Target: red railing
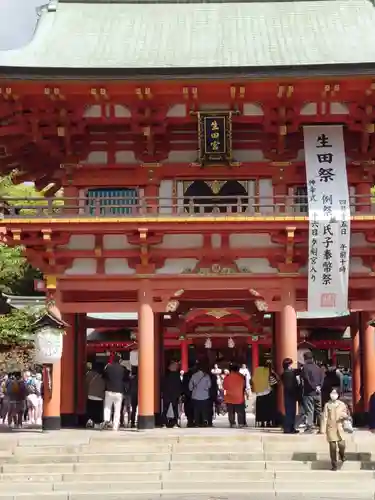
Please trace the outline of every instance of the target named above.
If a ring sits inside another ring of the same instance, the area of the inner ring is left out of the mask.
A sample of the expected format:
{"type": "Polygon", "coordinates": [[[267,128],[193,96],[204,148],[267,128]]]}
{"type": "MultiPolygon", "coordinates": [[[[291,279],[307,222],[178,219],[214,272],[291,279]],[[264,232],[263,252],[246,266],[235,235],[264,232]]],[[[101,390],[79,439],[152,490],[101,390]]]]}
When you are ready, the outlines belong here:
{"type": "MultiPolygon", "coordinates": [[[[98,198],[88,197],[70,198],[66,197],[56,198],[7,198],[0,201],[0,215],[1,219],[28,218],[91,217],[146,217],[151,215],[163,218],[167,218],[174,215],[187,216],[198,216],[205,217],[209,216],[248,215],[258,216],[273,215],[296,215],[304,216],[308,215],[308,205],[306,197],[284,196],[262,197],[226,196],[216,200],[206,197],[182,197],[173,199],[160,197],[144,197],[137,199],[131,198],[127,199],[110,197],[102,197],[98,198]]],[[[350,197],[351,214],[375,215],[375,205],[369,195],[355,195],[350,197]]]]}

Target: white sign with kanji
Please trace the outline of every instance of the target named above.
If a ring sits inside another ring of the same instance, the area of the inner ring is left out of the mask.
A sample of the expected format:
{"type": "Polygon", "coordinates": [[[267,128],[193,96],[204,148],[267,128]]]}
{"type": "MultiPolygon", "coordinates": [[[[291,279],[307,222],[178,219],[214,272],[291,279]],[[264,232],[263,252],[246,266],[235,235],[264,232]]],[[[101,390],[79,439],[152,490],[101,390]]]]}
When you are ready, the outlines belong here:
{"type": "Polygon", "coordinates": [[[309,216],[308,294],[308,312],[321,313],[326,317],[329,312],[334,316],[347,313],[348,309],[348,292],[350,248],[350,204],[343,131],[343,127],[336,125],[304,126],[304,140],[309,216]]]}

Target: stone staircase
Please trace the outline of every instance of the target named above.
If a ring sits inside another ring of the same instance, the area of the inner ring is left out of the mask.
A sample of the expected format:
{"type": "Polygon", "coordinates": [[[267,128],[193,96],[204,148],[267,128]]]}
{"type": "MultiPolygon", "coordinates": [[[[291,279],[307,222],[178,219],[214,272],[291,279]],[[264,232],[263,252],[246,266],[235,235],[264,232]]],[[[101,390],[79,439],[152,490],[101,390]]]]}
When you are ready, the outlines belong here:
{"type": "Polygon", "coordinates": [[[0,457],[1,461],[0,500],[30,499],[49,500],[152,500],[156,499],[181,500],[237,500],[281,498],[287,500],[306,498],[311,499],[375,499],[375,436],[364,430],[348,437],[348,460],[339,472],[331,472],[327,445],[324,436],[287,436],[277,433],[261,433],[253,429],[238,430],[214,429],[200,430],[182,429],[144,432],[128,431],[62,431],[54,433],[39,433],[30,431],[0,434],[0,457]]]}

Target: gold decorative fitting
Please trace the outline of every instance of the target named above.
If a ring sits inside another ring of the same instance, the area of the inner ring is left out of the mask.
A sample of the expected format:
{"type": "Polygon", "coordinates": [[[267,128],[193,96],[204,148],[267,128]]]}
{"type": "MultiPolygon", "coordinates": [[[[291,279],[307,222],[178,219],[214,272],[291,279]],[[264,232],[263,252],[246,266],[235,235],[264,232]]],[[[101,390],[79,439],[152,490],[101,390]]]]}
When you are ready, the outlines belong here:
{"type": "Polygon", "coordinates": [[[195,86],[193,89],[192,87],[192,93],[193,99],[198,99],[198,90],[195,86]]]}
{"type": "Polygon", "coordinates": [[[246,89],[245,87],[240,87],[240,98],[243,99],[245,97],[246,89]]]}
{"type": "Polygon", "coordinates": [[[143,96],[142,89],[140,88],[136,88],[135,92],[139,99],[142,100],[143,100],[143,96]]]}
{"type": "Polygon", "coordinates": [[[57,287],[57,277],[54,275],[47,275],[45,276],[46,288],[49,289],[56,289],[57,287]]]}
{"type": "Polygon", "coordinates": [[[143,127],[143,130],[144,136],[149,137],[151,134],[151,127],[149,126],[145,127],[143,127]]]}
{"type": "Polygon", "coordinates": [[[230,89],[230,93],[231,99],[235,99],[236,95],[236,88],[235,86],[231,86],[230,89]]]}
{"type": "Polygon", "coordinates": [[[293,85],[289,85],[287,88],[286,97],[290,98],[293,94],[294,90],[294,86],[293,85]]]}
{"type": "Polygon", "coordinates": [[[189,88],[187,87],[183,87],[182,92],[185,99],[188,99],[189,97],[189,88]]]}
{"type": "Polygon", "coordinates": [[[51,237],[52,231],[48,229],[40,231],[42,232],[42,236],[44,241],[51,241],[51,237]]]}
{"type": "Polygon", "coordinates": [[[151,99],[152,97],[151,89],[147,87],[146,89],[145,87],[145,94],[148,99],[151,99]]]}
{"type": "Polygon", "coordinates": [[[281,125],[279,128],[279,135],[284,136],[288,135],[287,134],[287,126],[285,125],[281,125]]]}
{"type": "Polygon", "coordinates": [[[375,127],[373,123],[368,123],[370,124],[366,124],[366,132],[370,134],[373,134],[375,130],[375,127]]]}
{"type": "Polygon", "coordinates": [[[94,251],[95,256],[97,257],[101,257],[102,255],[102,249],[100,247],[96,247],[94,251]]]}
{"type": "Polygon", "coordinates": [[[58,127],[57,128],[57,133],[58,137],[65,137],[65,127],[61,126],[60,126],[58,127]]]}
{"type": "Polygon", "coordinates": [[[209,316],[213,317],[218,320],[222,318],[231,314],[232,313],[225,309],[213,309],[206,312],[206,315],[209,316]]]}
{"type": "Polygon", "coordinates": [[[283,97],[285,89],[285,88],[282,84],[280,87],[280,85],[278,86],[277,97],[279,98],[283,97]]]}
{"type": "Polygon", "coordinates": [[[14,241],[20,241],[21,239],[21,230],[13,230],[11,231],[12,235],[14,241]]]}

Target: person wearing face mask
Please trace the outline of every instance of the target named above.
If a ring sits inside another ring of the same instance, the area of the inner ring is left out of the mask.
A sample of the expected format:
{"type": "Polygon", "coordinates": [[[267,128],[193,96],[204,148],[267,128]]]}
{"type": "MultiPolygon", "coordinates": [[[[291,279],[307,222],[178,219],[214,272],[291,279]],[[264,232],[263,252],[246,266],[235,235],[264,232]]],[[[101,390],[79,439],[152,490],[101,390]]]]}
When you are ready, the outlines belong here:
{"type": "Polygon", "coordinates": [[[283,368],[283,372],[281,376],[281,380],[283,385],[284,407],[285,411],[285,416],[283,424],[284,433],[289,434],[295,434],[299,432],[296,429],[296,409],[299,392],[299,385],[297,377],[297,371],[292,366],[294,361],[290,358],[285,358],[282,364],[283,368]]]}
{"type": "Polygon", "coordinates": [[[345,460],[345,440],[344,421],[349,418],[349,413],[346,404],[339,399],[339,395],[337,389],[332,389],[330,396],[330,400],[324,405],[323,417],[321,420],[321,433],[325,433],[329,444],[329,451],[333,471],[337,471],[338,467],[337,450],[338,448],[339,458],[342,464],[345,460]]]}

